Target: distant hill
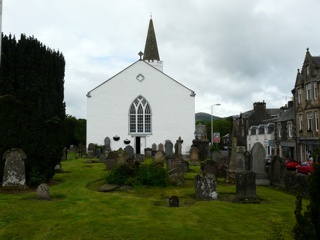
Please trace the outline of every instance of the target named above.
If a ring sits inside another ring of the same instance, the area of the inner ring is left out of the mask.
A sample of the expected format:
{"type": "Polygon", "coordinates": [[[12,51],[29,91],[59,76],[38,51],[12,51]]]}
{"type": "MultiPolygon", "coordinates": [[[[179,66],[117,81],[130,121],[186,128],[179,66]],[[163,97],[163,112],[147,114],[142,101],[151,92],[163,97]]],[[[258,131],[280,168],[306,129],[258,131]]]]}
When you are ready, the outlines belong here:
{"type": "MultiPolygon", "coordinates": [[[[206,122],[209,121],[210,123],[211,119],[211,115],[207,113],[199,112],[201,113],[196,113],[195,116],[195,121],[201,120],[206,122]]],[[[213,120],[219,119],[221,118],[213,115],[213,120]]]]}

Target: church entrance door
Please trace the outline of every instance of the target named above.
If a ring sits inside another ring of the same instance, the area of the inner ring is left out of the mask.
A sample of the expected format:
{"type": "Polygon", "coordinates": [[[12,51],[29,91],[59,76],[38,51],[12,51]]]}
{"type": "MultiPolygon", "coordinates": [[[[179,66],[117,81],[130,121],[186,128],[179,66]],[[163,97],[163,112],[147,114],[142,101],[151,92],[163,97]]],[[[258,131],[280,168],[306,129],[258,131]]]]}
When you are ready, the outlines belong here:
{"type": "Polygon", "coordinates": [[[141,154],[140,147],[141,149],[141,138],[140,137],[136,137],[135,142],[136,155],[137,154],[141,154]]]}

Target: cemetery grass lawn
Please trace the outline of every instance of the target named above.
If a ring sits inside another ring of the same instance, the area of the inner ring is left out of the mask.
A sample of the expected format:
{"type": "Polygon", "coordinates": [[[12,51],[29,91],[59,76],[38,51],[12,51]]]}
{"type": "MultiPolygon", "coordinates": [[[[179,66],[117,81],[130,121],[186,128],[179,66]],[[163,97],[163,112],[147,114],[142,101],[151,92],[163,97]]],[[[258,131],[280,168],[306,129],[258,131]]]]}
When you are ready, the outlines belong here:
{"type": "MultiPolygon", "coordinates": [[[[121,192],[101,193],[96,190],[104,183],[102,179],[106,173],[104,163],[86,163],[84,159],[74,159],[61,162],[64,173],[59,173],[55,175],[50,186],[51,201],[42,201],[36,200],[36,190],[14,194],[0,192],[0,239],[96,239],[264,239],[271,238],[274,232],[273,227],[279,226],[284,239],[293,239],[289,232],[295,223],[294,211],[295,207],[295,196],[268,187],[257,187],[257,195],[261,200],[261,204],[239,204],[231,201],[235,195],[235,185],[223,183],[223,179],[219,179],[217,187],[218,200],[212,201],[198,201],[194,199],[194,192],[193,179],[199,171],[199,166],[191,166],[191,172],[185,174],[186,183],[185,187],[169,187],[165,188],[145,187],[138,187],[131,191],[121,192]],[[174,195],[178,196],[181,207],[169,209],[167,199],[174,195]]],[[[304,199],[304,205],[308,204],[304,199]]]]}

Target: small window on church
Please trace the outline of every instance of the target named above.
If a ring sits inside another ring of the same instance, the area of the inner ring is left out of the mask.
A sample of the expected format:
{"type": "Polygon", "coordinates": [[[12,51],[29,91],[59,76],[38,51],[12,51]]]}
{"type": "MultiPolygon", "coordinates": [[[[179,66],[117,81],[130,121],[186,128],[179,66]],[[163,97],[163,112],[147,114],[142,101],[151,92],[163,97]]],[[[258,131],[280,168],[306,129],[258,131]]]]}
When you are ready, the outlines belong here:
{"type": "Polygon", "coordinates": [[[151,133],[151,110],[149,105],[146,99],[145,100],[142,96],[138,96],[132,103],[130,107],[129,122],[129,129],[131,134],[137,133],[142,134],[151,133]]]}

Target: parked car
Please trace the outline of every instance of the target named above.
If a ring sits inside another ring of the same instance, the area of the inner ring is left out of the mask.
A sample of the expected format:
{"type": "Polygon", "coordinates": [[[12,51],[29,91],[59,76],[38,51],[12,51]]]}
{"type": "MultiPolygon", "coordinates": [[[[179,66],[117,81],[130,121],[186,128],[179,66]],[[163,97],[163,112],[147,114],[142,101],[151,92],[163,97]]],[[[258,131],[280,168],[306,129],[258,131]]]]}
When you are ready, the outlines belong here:
{"type": "Polygon", "coordinates": [[[266,158],[265,156],[265,163],[266,165],[270,165],[271,163],[272,158],[269,154],[266,158]]]}
{"type": "Polygon", "coordinates": [[[298,165],[296,167],[296,171],[297,173],[301,173],[310,175],[313,171],[313,162],[309,161],[305,161],[307,162],[302,162],[298,165]]]}
{"type": "Polygon", "coordinates": [[[299,162],[294,160],[286,160],[286,166],[287,170],[296,170],[296,166],[299,165],[299,162]]]}

